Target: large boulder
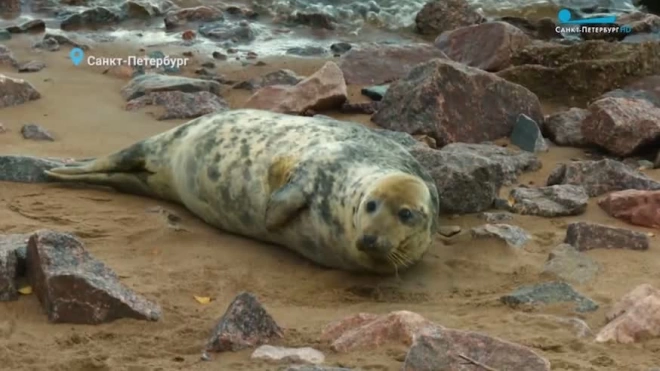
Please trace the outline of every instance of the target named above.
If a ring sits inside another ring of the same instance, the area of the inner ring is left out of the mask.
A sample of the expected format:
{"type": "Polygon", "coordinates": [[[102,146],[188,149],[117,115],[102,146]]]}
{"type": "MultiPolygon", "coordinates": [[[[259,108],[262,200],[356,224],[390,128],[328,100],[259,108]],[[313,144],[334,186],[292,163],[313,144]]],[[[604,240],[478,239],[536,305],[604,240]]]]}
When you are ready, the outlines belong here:
{"type": "Polygon", "coordinates": [[[642,149],[660,142],[660,108],[645,100],[607,97],[592,103],[588,108],[589,114],[582,123],[581,128],[583,136],[587,142],[597,145],[618,156],[629,156],[642,149]]]}
{"type": "Polygon", "coordinates": [[[442,59],[435,59],[414,67],[407,76],[390,85],[379,110],[372,118],[373,122],[387,129],[406,132],[410,134],[424,134],[434,139],[439,147],[455,142],[478,143],[509,136],[519,115],[525,114],[537,122],[543,122],[543,117],[539,100],[532,92],[522,86],[508,82],[494,74],[456,62],[442,59]]]}
{"type": "Polygon", "coordinates": [[[499,71],[511,65],[511,59],[514,52],[529,44],[531,40],[522,30],[506,22],[489,22],[460,28],[444,32],[435,40],[435,45],[446,54],[450,59],[491,72],[499,71]]]}
{"type": "Polygon", "coordinates": [[[542,99],[546,98],[575,103],[582,103],[590,101],[606,92],[624,86],[631,79],[660,73],[660,43],[614,43],[598,40],[593,40],[569,45],[539,42],[531,44],[515,53],[512,59],[513,66],[497,73],[501,77],[530,89],[542,99]]]}
{"type": "Polygon", "coordinates": [[[480,14],[465,0],[432,0],[427,3],[418,13],[415,18],[416,30],[420,34],[436,36],[445,31],[452,30],[460,27],[467,26],[483,22],[485,18],[480,14]]]}
{"type": "Polygon", "coordinates": [[[347,84],[374,85],[390,82],[406,76],[412,68],[419,64],[435,58],[448,58],[442,51],[430,44],[422,43],[403,45],[377,44],[370,44],[355,46],[343,56],[339,65],[344,75],[347,84]]]}

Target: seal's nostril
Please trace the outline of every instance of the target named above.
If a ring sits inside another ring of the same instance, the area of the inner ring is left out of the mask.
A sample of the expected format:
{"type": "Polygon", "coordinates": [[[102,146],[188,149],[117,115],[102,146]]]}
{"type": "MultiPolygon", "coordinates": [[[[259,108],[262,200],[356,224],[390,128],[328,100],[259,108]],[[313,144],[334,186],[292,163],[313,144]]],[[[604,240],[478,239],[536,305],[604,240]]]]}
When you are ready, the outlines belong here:
{"type": "Polygon", "coordinates": [[[376,244],[377,240],[377,237],[372,235],[364,235],[362,238],[362,244],[366,247],[372,247],[376,244]]]}

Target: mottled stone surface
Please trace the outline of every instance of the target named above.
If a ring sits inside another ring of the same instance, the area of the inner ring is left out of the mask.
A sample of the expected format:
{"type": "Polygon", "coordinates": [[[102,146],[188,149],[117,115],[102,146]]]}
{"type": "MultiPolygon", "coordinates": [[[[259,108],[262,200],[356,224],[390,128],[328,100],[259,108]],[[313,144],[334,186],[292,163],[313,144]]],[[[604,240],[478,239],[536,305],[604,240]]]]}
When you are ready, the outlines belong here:
{"type": "Polygon", "coordinates": [[[113,271],[86,251],[82,243],[72,235],[46,230],[41,230],[34,233],[28,242],[27,267],[29,281],[36,295],[47,313],[49,321],[56,323],[97,324],[109,322],[122,318],[128,318],[155,321],[161,318],[161,310],[158,305],[135,293],[120,283],[119,278],[113,271]]]}
{"type": "Polygon", "coordinates": [[[592,300],[579,293],[570,285],[564,282],[547,282],[538,284],[525,286],[519,288],[512,293],[501,297],[501,302],[510,306],[515,307],[522,305],[569,303],[575,303],[575,310],[578,312],[591,312],[597,310],[599,306],[592,300]]]}
{"type": "Polygon", "coordinates": [[[363,313],[345,318],[330,324],[322,331],[321,340],[330,342],[333,350],[343,353],[357,351],[367,351],[386,344],[400,344],[408,346],[412,344],[414,335],[418,330],[431,323],[419,314],[404,310],[382,315],[363,313]]]}
{"type": "Polygon", "coordinates": [[[594,197],[602,195],[609,192],[628,189],[651,190],[660,190],[660,182],[654,180],[642,173],[633,169],[619,161],[608,159],[594,161],[576,161],[560,164],[556,166],[548,177],[546,184],[548,186],[563,184],[569,184],[583,186],[590,197],[594,197]]]}
{"type": "Polygon", "coordinates": [[[574,247],[568,244],[561,244],[554,249],[549,255],[544,267],[543,274],[554,278],[559,279],[573,283],[582,284],[586,283],[592,280],[600,270],[599,265],[587,255],[580,252],[574,247]]]}
{"type": "Polygon", "coordinates": [[[265,344],[275,339],[284,337],[283,331],[253,294],[247,292],[243,292],[236,296],[222,317],[218,321],[206,346],[206,350],[215,352],[236,351],[265,344]]]}
{"type": "Polygon", "coordinates": [[[514,52],[530,43],[531,39],[520,29],[508,23],[495,21],[462,27],[443,32],[436,39],[434,44],[452,60],[487,71],[494,72],[507,68],[511,65],[511,58],[514,52]]]}
{"type": "Polygon", "coordinates": [[[630,156],[642,148],[657,142],[660,144],[660,108],[644,100],[623,98],[614,98],[608,97],[596,101],[588,107],[589,115],[583,120],[581,128],[583,136],[588,143],[597,145],[618,156],[630,156]]]}
{"type": "Polygon", "coordinates": [[[32,84],[25,80],[13,78],[0,74],[0,91],[3,93],[0,96],[0,109],[6,107],[19,105],[41,98],[41,95],[32,84]]]}
{"type": "Polygon", "coordinates": [[[408,352],[401,371],[467,370],[472,369],[476,370],[483,367],[477,366],[474,362],[489,368],[485,370],[546,371],[550,371],[550,362],[529,348],[484,334],[476,332],[446,329],[436,325],[423,327],[416,335],[413,344],[408,352]]]}
{"type": "Polygon", "coordinates": [[[178,91],[186,93],[191,93],[205,91],[212,93],[216,95],[220,95],[222,89],[221,84],[215,81],[176,76],[172,76],[153,74],[147,74],[138,76],[132,79],[127,85],[122,88],[121,93],[122,97],[127,101],[129,101],[149,93],[155,92],[174,91],[178,91]]]}
{"type": "Polygon", "coordinates": [[[647,191],[630,189],[632,190],[627,190],[610,193],[598,201],[598,205],[610,216],[624,220],[632,224],[653,228],[660,228],[660,191],[647,191]]]}
{"type": "Polygon", "coordinates": [[[498,224],[486,224],[472,229],[471,231],[473,238],[497,238],[503,240],[510,246],[516,248],[521,248],[531,239],[531,235],[521,228],[520,227],[507,224],[500,223],[498,224]]]}
{"type": "Polygon", "coordinates": [[[347,85],[371,85],[388,83],[406,76],[415,66],[435,58],[448,58],[444,53],[432,45],[423,43],[403,45],[375,44],[357,45],[343,55],[339,65],[344,75],[347,85]]]}
{"type": "Polygon", "coordinates": [[[562,146],[584,147],[587,143],[582,134],[581,126],[583,121],[589,113],[586,109],[578,108],[570,108],[570,109],[552,114],[545,118],[542,128],[543,134],[556,144],[562,146]]]}
{"type": "Polygon", "coordinates": [[[575,222],[568,225],[564,242],[573,246],[580,251],[595,249],[599,248],[608,249],[648,250],[650,244],[648,236],[643,233],[621,228],[617,228],[595,223],[583,222],[575,222]]]}
{"type": "Polygon", "coordinates": [[[524,114],[538,122],[543,120],[540,103],[537,97],[525,88],[502,79],[493,74],[444,59],[435,59],[416,66],[403,78],[391,84],[378,112],[372,117],[372,121],[383,128],[415,134],[424,134],[433,138],[440,147],[456,142],[477,143],[494,140],[509,136],[519,115],[524,114]]]}
{"type": "Polygon", "coordinates": [[[485,19],[466,0],[444,0],[442,1],[428,1],[422,9],[417,14],[415,18],[416,30],[420,34],[436,36],[445,31],[453,30],[462,27],[480,23],[485,19]]]}
{"type": "Polygon", "coordinates": [[[547,217],[572,216],[581,214],[585,212],[589,198],[588,194],[583,187],[569,184],[558,185],[532,188],[530,187],[518,187],[511,190],[509,196],[510,207],[513,212],[525,215],[531,215],[547,217]]]}

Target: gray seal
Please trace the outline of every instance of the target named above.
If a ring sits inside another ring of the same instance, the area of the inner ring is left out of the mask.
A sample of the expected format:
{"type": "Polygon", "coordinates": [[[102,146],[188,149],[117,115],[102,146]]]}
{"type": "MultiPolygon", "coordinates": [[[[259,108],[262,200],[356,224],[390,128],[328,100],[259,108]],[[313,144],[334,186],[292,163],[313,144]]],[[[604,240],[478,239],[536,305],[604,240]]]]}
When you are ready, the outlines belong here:
{"type": "Polygon", "coordinates": [[[437,227],[439,196],[433,179],[408,151],[399,144],[364,126],[330,119],[294,116],[250,109],[242,109],[207,115],[141,141],[108,156],[84,160],[46,171],[47,175],[56,181],[108,186],[122,192],[167,200],[181,204],[209,224],[224,231],[287,247],[322,266],[349,271],[394,274],[416,264],[431,246],[437,227]]]}

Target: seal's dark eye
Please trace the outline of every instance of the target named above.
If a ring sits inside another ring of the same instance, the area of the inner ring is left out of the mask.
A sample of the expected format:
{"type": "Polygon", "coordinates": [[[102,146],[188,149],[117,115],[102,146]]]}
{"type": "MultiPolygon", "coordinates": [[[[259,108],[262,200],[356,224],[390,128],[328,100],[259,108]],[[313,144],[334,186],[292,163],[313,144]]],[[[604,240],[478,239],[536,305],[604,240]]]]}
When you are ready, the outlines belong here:
{"type": "Polygon", "coordinates": [[[375,201],[368,201],[366,205],[366,211],[369,213],[371,213],[375,211],[377,206],[375,201]]]}
{"type": "Polygon", "coordinates": [[[400,210],[399,209],[398,215],[401,221],[405,222],[410,220],[413,216],[413,214],[410,209],[404,208],[400,210]]]}

